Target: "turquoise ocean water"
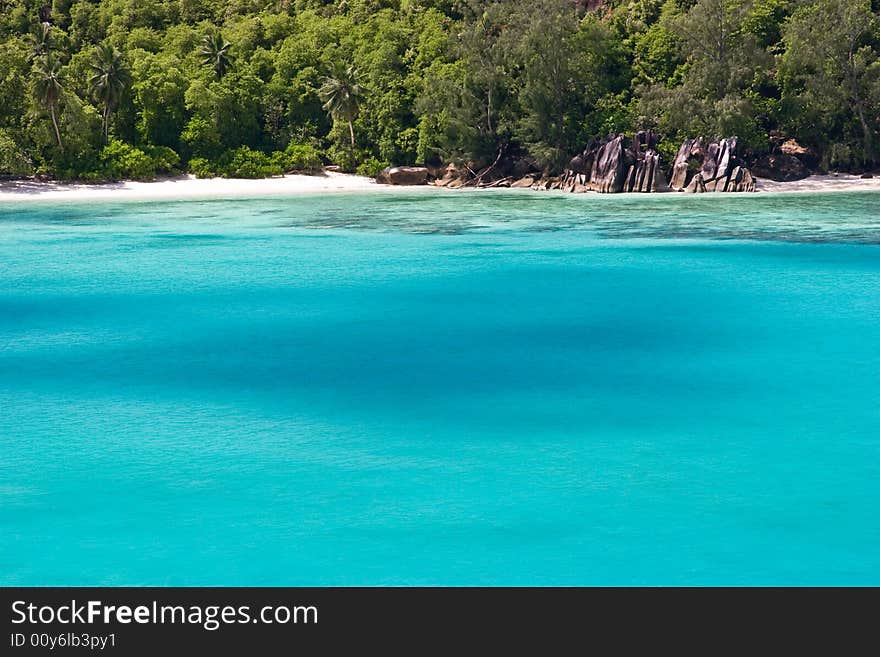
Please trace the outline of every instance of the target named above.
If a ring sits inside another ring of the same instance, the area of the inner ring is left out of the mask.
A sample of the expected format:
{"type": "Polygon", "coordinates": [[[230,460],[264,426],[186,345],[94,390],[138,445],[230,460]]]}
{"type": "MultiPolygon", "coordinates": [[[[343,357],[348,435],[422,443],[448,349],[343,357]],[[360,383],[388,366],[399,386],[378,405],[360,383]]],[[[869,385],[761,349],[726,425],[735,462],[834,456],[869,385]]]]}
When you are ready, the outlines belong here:
{"type": "Polygon", "coordinates": [[[756,584],[880,584],[880,194],[613,197],[522,193],[393,193],[151,203],[17,203],[0,206],[0,585],[756,584]]]}

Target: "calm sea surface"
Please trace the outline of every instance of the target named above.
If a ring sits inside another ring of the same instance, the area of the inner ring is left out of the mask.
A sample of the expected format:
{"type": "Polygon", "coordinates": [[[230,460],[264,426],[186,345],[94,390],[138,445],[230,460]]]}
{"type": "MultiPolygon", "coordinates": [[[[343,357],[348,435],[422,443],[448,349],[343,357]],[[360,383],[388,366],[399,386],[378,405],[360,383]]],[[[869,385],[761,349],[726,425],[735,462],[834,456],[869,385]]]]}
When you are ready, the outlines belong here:
{"type": "Polygon", "coordinates": [[[387,193],[250,200],[71,204],[30,202],[0,205],[0,585],[757,584],[880,584],[880,194],[616,197],[525,193],[387,193]]]}

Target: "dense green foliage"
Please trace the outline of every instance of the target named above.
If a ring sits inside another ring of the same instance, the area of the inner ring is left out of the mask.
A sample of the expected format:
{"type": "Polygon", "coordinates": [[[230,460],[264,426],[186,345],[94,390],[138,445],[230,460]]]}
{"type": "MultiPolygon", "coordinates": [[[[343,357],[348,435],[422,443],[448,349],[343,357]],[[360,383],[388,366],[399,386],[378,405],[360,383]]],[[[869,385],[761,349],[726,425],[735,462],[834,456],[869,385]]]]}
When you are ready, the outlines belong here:
{"type": "Polygon", "coordinates": [[[816,153],[822,167],[858,170],[876,166],[880,152],[880,24],[877,0],[609,0],[592,12],[569,0],[335,0],[51,0],[0,0],[0,173],[86,179],[149,178],[162,173],[190,171],[200,176],[256,177],[319,169],[324,162],[371,174],[387,164],[466,162],[483,167],[504,156],[528,156],[547,170],[557,170],[592,137],[650,127],[665,136],[660,148],[669,154],[685,136],[738,134],[749,155],[761,155],[776,140],[793,137],[816,153]]]}

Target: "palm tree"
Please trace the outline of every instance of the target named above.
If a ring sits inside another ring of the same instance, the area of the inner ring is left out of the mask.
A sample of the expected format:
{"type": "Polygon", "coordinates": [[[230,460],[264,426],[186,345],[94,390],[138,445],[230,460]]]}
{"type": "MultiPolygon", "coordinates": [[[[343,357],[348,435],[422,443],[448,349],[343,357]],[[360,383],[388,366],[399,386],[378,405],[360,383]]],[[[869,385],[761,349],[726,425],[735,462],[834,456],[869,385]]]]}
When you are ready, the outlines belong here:
{"type": "Polygon", "coordinates": [[[109,44],[103,44],[98,46],[94,61],[90,66],[94,73],[89,82],[93,95],[103,106],[103,130],[105,141],[109,138],[109,123],[110,115],[118,105],[125,90],[131,80],[129,72],[121,53],[109,44]]]}
{"type": "Polygon", "coordinates": [[[41,22],[37,28],[31,34],[29,38],[31,51],[30,55],[31,61],[39,57],[48,55],[53,44],[52,29],[52,25],[47,22],[41,22]]]}
{"type": "Polygon", "coordinates": [[[204,65],[210,66],[214,69],[217,79],[220,80],[230,66],[231,60],[229,52],[232,45],[223,38],[221,32],[217,32],[205,36],[202,41],[202,45],[199,51],[204,65]]]}
{"type": "Polygon", "coordinates": [[[37,101],[48,109],[51,117],[59,149],[64,150],[56,115],[57,107],[63,91],[60,75],[61,64],[53,55],[49,54],[36,59],[34,68],[35,76],[34,89],[37,101]]]}
{"type": "Polygon", "coordinates": [[[348,123],[352,151],[356,147],[353,128],[353,121],[357,115],[364,90],[359,81],[361,77],[357,70],[354,66],[345,67],[337,65],[334,75],[326,77],[324,83],[318,92],[321,99],[324,103],[323,108],[330,114],[334,121],[344,120],[348,123]]]}

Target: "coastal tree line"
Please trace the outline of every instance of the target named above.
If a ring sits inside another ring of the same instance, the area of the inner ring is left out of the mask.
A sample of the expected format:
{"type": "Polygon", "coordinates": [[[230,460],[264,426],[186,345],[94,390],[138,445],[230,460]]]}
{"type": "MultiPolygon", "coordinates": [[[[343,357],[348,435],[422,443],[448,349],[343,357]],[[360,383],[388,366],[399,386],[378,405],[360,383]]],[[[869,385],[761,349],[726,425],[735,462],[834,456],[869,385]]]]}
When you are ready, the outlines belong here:
{"type": "Polygon", "coordinates": [[[64,179],[146,178],[185,170],[203,176],[258,177],[336,164],[343,170],[373,175],[386,164],[457,163],[484,167],[503,157],[526,157],[547,172],[556,172],[593,137],[648,128],[662,135],[660,150],[669,158],[685,137],[738,135],[746,156],[757,158],[791,138],[810,151],[819,169],[861,171],[876,168],[880,153],[880,0],[484,0],[51,0],[0,0],[0,174],[20,176],[38,174],[64,179]]]}

